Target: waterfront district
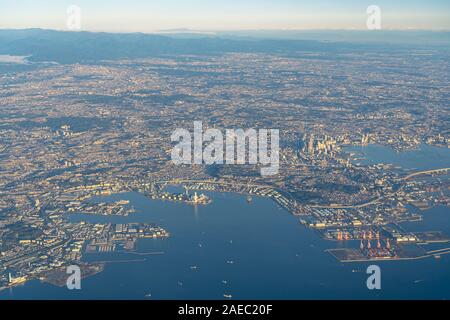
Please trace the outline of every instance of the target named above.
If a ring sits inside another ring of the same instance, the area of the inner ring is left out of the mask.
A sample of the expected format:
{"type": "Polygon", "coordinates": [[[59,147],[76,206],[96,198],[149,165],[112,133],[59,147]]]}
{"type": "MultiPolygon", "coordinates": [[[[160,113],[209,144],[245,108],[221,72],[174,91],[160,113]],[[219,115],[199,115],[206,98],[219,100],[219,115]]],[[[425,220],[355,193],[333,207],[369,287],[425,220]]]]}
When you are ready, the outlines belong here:
{"type": "Polygon", "coordinates": [[[154,224],[97,224],[84,222],[72,223],[66,217],[71,214],[132,215],[135,209],[126,200],[108,203],[95,200],[99,196],[134,191],[158,201],[180,201],[195,206],[206,206],[215,199],[202,194],[207,191],[242,193],[252,202],[252,197],[268,197],[295,216],[307,227],[317,230],[317,235],[330,240],[330,254],[346,262],[379,259],[413,259],[450,253],[448,248],[427,252],[420,243],[447,242],[449,236],[439,231],[415,233],[402,229],[400,222],[421,220],[420,211],[438,205],[449,206],[449,163],[429,170],[407,169],[388,164],[362,164],[348,148],[356,146],[383,145],[399,152],[423,147],[450,148],[448,103],[449,59],[440,52],[411,51],[404,53],[332,53],[316,53],[297,55],[237,53],[207,56],[179,56],[143,59],[126,59],[87,64],[32,63],[16,70],[11,66],[0,78],[0,287],[5,288],[20,284],[30,279],[46,279],[58,285],[58,271],[69,265],[82,265],[88,275],[102,271],[102,266],[82,263],[84,252],[134,251],[138,239],[171,237],[171,231],[154,224]],[[257,165],[175,165],[170,161],[171,133],[177,128],[192,129],[193,121],[202,121],[205,128],[275,128],[280,130],[280,171],[276,176],[261,176],[257,165]],[[336,249],[334,242],[355,241],[355,248],[336,249]],[[172,193],[165,188],[172,185],[184,186],[184,192],[172,193]]]}

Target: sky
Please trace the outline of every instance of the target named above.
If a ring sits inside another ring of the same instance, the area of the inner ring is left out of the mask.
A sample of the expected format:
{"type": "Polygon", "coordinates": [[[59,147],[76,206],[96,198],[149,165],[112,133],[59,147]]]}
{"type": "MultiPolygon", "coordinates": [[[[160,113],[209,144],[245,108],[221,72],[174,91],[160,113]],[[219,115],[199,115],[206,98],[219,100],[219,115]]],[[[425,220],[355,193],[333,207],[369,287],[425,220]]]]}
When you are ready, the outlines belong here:
{"type": "Polygon", "coordinates": [[[207,31],[236,30],[278,30],[282,29],[297,30],[309,29],[332,30],[342,29],[365,30],[368,16],[366,10],[369,5],[377,5],[381,11],[381,27],[385,30],[419,29],[424,30],[450,30],[450,0],[429,0],[423,1],[407,0],[314,0],[310,1],[292,0],[121,0],[0,0],[0,29],[43,28],[63,30],[67,29],[68,7],[73,4],[80,8],[80,30],[123,32],[151,32],[170,29],[187,29],[207,31]]]}

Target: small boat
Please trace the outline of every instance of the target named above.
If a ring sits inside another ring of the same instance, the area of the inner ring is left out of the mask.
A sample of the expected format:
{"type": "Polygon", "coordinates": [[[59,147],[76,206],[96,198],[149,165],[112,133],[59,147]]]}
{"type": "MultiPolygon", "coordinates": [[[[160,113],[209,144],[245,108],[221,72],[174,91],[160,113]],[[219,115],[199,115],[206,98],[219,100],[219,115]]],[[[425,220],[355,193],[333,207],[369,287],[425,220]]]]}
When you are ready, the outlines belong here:
{"type": "Polygon", "coordinates": [[[230,294],[224,294],[224,296],[223,294],[224,298],[231,299],[232,297],[232,295],[230,294]]]}
{"type": "Polygon", "coordinates": [[[229,260],[228,259],[227,264],[234,264],[234,261],[233,260],[229,260]]]}
{"type": "Polygon", "coordinates": [[[226,280],[222,280],[223,285],[224,284],[227,284],[227,281],[226,280]]]}
{"type": "Polygon", "coordinates": [[[152,296],[151,293],[149,293],[144,296],[144,297],[149,298],[152,296]]]}
{"type": "Polygon", "coordinates": [[[197,268],[197,266],[191,266],[190,269],[192,270],[196,270],[197,268]]]}

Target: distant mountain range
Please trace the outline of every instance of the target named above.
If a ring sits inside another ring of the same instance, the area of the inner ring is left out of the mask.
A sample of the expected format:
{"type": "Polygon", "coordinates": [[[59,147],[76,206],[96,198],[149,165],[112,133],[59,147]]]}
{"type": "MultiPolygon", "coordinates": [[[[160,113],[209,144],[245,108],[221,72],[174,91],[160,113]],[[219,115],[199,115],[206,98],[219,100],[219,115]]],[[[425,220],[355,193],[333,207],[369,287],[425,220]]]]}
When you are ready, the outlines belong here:
{"type": "MultiPolygon", "coordinates": [[[[340,41],[327,41],[327,37],[315,35],[319,40],[313,40],[315,34],[307,33],[308,40],[299,39],[299,34],[288,35],[280,33],[276,34],[272,33],[245,33],[209,35],[195,34],[188,36],[184,30],[182,36],[174,34],[114,33],[90,32],[71,32],[37,29],[25,29],[21,30],[0,30],[0,55],[30,56],[29,61],[52,61],[62,63],[93,62],[101,60],[128,58],[142,58],[169,55],[195,54],[206,55],[214,55],[234,52],[247,53],[267,53],[290,54],[309,52],[349,52],[370,50],[383,51],[395,49],[406,49],[412,44],[391,42],[387,45],[382,45],[378,42],[364,41],[359,33],[359,41],[352,41],[351,38],[341,36],[340,41]]],[[[440,38],[447,39],[450,33],[439,34],[440,38]]],[[[442,46],[442,42],[436,41],[435,44],[442,46]]],[[[448,42],[443,41],[444,45],[448,46],[448,42]]]]}

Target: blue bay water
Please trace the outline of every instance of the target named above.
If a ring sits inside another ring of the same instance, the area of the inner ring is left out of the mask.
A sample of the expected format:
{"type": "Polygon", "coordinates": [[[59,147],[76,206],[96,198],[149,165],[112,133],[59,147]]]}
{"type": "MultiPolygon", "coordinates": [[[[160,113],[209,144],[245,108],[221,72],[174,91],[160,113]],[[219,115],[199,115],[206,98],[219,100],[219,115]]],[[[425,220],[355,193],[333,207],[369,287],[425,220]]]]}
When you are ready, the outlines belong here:
{"type": "MultiPolygon", "coordinates": [[[[372,263],[341,263],[323,250],[336,247],[338,243],[321,239],[313,230],[303,227],[297,219],[269,199],[256,197],[249,204],[244,195],[206,192],[214,201],[209,205],[196,208],[187,204],[164,201],[151,200],[137,193],[116,194],[99,200],[129,199],[138,212],[127,217],[83,216],[77,215],[71,216],[70,220],[106,223],[149,222],[159,224],[171,233],[171,237],[164,239],[145,239],[138,242],[137,252],[165,252],[159,255],[109,254],[86,254],[85,259],[89,261],[124,260],[146,259],[144,261],[107,263],[104,272],[82,280],[82,291],[73,291],[42,283],[36,280],[0,293],[0,299],[224,299],[224,294],[231,295],[234,299],[450,299],[450,255],[444,255],[439,259],[428,258],[410,261],[376,261],[382,272],[382,290],[369,291],[366,285],[366,268],[372,263]]],[[[424,221],[419,223],[409,223],[403,226],[412,230],[441,230],[450,235],[450,215],[448,207],[434,207],[424,212],[424,221]]],[[[429,165],[434,165],[432,158],[428,158],[429,165]]],[[[441,156],[434,161],[441,162],[441,156]]],[[[415,158],[414,152],[409,156],[415,158]]]]}
{"type": "Polygon", "coordinates": [[[405,169],[414,170],[429,170],[450,167],[450,149],[426,145],[421,145],[418,149],[399,152],[387,147],[380,145],[373,144],[366,146],[359,146],[345,147],[346,151],[354,153],[359,159],[355,162],[365,165],[369,165],[381,163],[386,164],[391,164],[405,169]]]}

